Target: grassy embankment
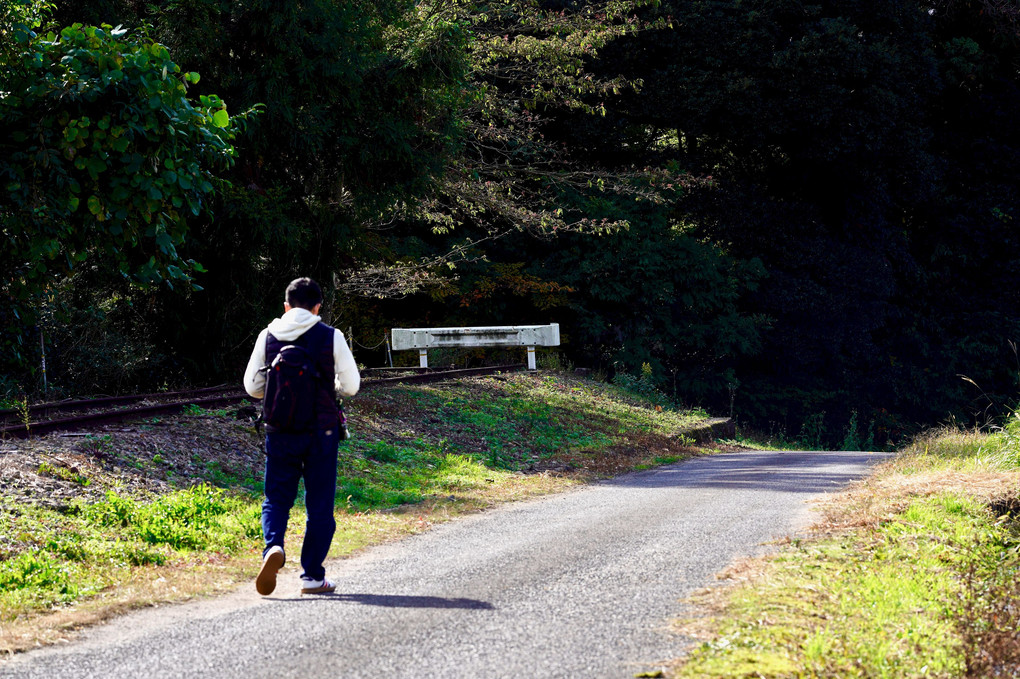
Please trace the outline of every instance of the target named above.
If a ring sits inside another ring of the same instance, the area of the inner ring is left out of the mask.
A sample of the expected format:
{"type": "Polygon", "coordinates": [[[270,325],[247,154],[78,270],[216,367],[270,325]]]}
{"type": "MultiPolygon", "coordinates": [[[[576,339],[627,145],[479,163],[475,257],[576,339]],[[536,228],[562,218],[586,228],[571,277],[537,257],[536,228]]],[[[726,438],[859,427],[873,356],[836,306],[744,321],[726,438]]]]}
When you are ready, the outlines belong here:
{"type": "MultiPolygon", "coordinates": [[[[74,439],[54,437],[39,438],[4,461],[21,460],[0,482],[22,491],[0,494],[0,650],[13,651],[60,639],[73,629],[137,606],[226,590],[253,577],[260,562],[261,439],[250,426],[223,412],[196,412],[171,420],[138,423],[126,431],[74,439]]],[[[606,384],[567,376],[514,374],[445,384],[400,387],[365,392],[347,403],[354,439],[342,445],[338,499],[338,529],[331,556],[341,556],[372,544],[419,531],[431,524],[500,503],[556,491],[597,477],[679,460],[697,452],[679,432],[705,417],[703,413],[673,411],[606,384]]],[[[305,517],[299,505],[292,515],[288,544],[298,544],[305,517]]]]}
{"type": "Polygon", "coordinates": [[[681,630],[707,639],[674,673],[682,677],[1020,677],[1020,445],[1020,416],[1014,416],[1005,429],[992,433],[941,431],[918,439],[866,481],[837,496],[823,508],[825,520],[813,537],[791,543],[771,558],[741,564],[728,573],[734,585],[704,592],[694,601],[701,604],[704,617],[680,622],[681,630]]]}

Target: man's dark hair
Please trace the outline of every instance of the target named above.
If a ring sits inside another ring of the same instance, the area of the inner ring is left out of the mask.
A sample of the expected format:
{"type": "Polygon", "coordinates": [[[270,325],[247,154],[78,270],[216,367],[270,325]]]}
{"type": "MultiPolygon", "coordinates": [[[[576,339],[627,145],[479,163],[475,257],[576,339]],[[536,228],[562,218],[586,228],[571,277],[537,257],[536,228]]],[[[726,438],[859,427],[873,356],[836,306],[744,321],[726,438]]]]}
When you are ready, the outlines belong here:
{"type": "Polygon", "coordinates": [[[307,277],[303,277],[293,280],[287,287],[285,297],[286,301],[292,308],[299,307],[310,311],[318,304],[322,303],[322,294],[320,286],[313,280],[307,277]]]}

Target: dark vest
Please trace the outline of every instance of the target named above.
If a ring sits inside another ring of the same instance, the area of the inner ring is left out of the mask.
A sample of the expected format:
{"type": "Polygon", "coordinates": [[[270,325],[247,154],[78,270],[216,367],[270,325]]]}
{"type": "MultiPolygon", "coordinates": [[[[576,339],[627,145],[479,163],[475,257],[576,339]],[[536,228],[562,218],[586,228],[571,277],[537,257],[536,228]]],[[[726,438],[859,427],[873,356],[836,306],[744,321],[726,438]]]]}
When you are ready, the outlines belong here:
{"type": "Polygon", "coordinates": [[[268,333],[266,339],[266,365],[270,364],[284,346],[291,345],[301,346],[313,357],[319,376],[316,392],[315,407],[317,422],[320,429],[336,429],[339,424],[339,417],[334,383],[335,379],[334,359],[333,355],[335,330],[323,322],[319,322],[296,339],[285,342],[268,333]]]}

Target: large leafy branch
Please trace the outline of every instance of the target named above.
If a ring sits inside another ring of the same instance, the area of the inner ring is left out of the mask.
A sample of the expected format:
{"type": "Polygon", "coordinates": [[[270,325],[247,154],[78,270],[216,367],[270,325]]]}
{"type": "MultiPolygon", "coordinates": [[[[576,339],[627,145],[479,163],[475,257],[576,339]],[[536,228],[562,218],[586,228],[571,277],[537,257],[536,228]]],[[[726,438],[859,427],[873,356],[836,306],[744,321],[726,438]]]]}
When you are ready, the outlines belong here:
{"type": "Polygon", "coordinates": [[[222,100],[212,94],[190,102],[185,84],[198,81],[198,74],[182,73],[163,46],[126,29],[74,25],[59,32],[22,40],[23,49],[8,91],[0,102],[0,117],[7,132],[0,158],[0,178],[6,199],[0,213],[7,250],[3,290],[5,296],[24,299],[53,275],[62,273],[96,255],[114,264],[121,273],[143,283],[186,279],[196,263],[182,260],[176,251],[188,230],[188,218],[199,215],[214,190],[215,172],[233,162],[231,141],[244,116],[231,119],[222,100]]]}
{"type": "MultiPolygon", "coordinates": [[[[390,289],[403,295],[429,285],[439,286],[465,251],[484,258],[478,245],[521,233],[545,239],[566,232],[608,233],[627,227],[625,218],[607,217],[606,204],[617,200],[662,202],[697,180],[664,167],[602,167],[587,161],[549,131],[551,125],[567,116],[604,116],[606,98],[639,88],[642,82],[595,68],[602,50],[613,41],[653,27],[635,16],[645,1],[587,3],[574,10],[549,11],[533,0],[500,0],[481,8],[472,3],[439,1],[419,8],[431,20],[466,23],[470,29],[468,94],[462,113],[461,150],[436,180],[431,191],[415,202],[395,204],[378,222],[390,229],[394,219],[426,226],[438,234],[463,235],[444,252],[424,261],[433,263],[433,277],[423,275],[423,259],[411,256],[384,266],[369,266],[372,282],[365,290],[372,297],[390,289]]],[[[354,270],[345,273],[346,281],[362,280],[354,270]]]]}

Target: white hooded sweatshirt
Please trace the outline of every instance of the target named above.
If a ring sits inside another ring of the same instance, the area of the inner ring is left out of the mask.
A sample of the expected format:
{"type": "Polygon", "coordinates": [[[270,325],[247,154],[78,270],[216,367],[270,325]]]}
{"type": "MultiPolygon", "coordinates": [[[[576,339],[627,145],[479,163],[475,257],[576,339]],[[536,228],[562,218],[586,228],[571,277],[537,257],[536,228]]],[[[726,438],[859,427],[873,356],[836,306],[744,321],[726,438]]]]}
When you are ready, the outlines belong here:
{"type": "MultiPolygon", "coordinates": [[[[264,395],[266,376],[260,369],[266,365],[265,351],[267,334],[271,332],[277,339],[286,342],[296,339],[320,321],[320,317],[303,308],[295,307],[286,312],[282,317],[274,319],[259,335],[245,371],[244,384],[247,393],[253,397],[261,399],[264,395]]],[[[354,396],[360,388],[360,375],[353,356],[341,331],[335,330],[333,350],[335,381],[335,390],[340,397],[354,396]]]]}

